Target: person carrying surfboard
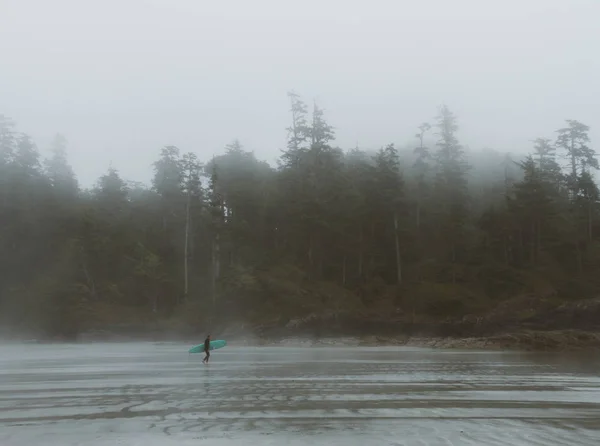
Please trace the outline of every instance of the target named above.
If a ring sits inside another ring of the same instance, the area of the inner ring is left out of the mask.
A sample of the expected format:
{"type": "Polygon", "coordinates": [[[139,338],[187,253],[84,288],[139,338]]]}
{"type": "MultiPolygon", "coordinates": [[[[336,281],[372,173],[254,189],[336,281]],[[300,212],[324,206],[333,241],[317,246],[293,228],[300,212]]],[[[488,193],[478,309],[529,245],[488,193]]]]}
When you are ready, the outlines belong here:
{"type": "Polygon", "coordinates": [[[210,358],[210,344],[211,336],[212,335],[208,334],[204,342],[204,351],[206,355],[202,362],[207,364],[210,358]]]}

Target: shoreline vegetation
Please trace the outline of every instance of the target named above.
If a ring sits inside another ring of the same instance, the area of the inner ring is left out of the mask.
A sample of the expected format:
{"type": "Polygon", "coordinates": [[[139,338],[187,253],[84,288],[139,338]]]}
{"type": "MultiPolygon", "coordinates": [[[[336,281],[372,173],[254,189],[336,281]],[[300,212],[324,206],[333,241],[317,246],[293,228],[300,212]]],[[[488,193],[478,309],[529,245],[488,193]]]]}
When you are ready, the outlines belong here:
{"type": "MultiPolygon", "coordinates": [[[[429,348],[447,350],[508,351],[571,352],[591,350],[600,350],[600,332],[592,332],[577,330],[556,330],[554,331],[521,331],[490,336],[468,337],[416,336],[378,336],[374,335],[361,337],[343,336],[316,338],[304,338],[291,336],[279,338],[257,338],[228,340],[228,345],[237,347],[399,347],[429,348]]],[[[164,343],[173,342],[181,343],[186,342],[191,346],[199,343],[201,338],[191,339],[184,337],[169,335],[158,335],[150,336],[146,334],[132,335],[122,335],[103,333],[85,333],[76,339],[50,339],[42,340],[22,338],[10,339],[10,343],[26,344],[87,343],[152,342],[164,343]]]]}
{"type": "Polygon", "coordinates": [[[395,337],[383,336],[370,336],[359,338],[346,338],[348,337],[318,339],[310,341],[303,341],[294,339],[268,340],[262,340],[258,345],[281,346],[312,346],[369,347],[408,347],[442,349],[472,350],[541,351],[566,351],[600,349],[600,333],[586,332],[575,330],[545,332],[525,331],[486,337],[439,337],[417,336],[399,336],[395,337]]]}
{"type": "MultiPolygon", "coordinates": [[[[572,351],[592,349],[600,349],[600,298],[560,304],[518,299],[504,302],[502,307],[480,317],[466,317],[442,322],[430,321],[413,322],[348,314],[311,314],[302,318],[292,319],[283,324],[281,320],[263,324],[253,325],[240,321],[234,323],[223,321],[219,324],[212,324],[212,333],[218,338],[228,339],[229,345],[250,346],[311,346],[369,347],[394,346],[421,347],[440,349],[546,351],[572,351]],[[538,311],[516,311],[524,305],[535,306],[538,311]]],[[[181,325],[181,321],[156,319],[151,323],[145,321],[135,324],[114,325],[83,332],[74,337],[57,336],[38,339],[32,336],[12,336],[13,341],[38,343],[71,342],[187,342],[191,345],[199,343],[206,334],[199,327],[181,325]]],[[[10,333],[6,332],[2,339],[11,339],[10,333]]]]}
{"type": "Polygon", "coordinates": [[[472,150],[460,144],[458,119],[445,104],[430,123],[415,125],[416,136],[404,145],[390,143],[380,148],[341,148],[335,145],[335,130],[316,103],[310,109],[297,94],[290,92],[288,139],[275,166],[260,160],[235,139],[222,153],[202,162],[194,152],[184,152],[172,145],[163,146],[153,167],[151,185],[124,180],[112,164],[93,188],[82,189],[68,161],[66,137],[56,136],[50,158],[43,160],[33,140],[4,115],[0,119],[0,337],[61,340],[156,338],[201,339],[208,331],[228,339],[273,340],[289,338],[321,340],[344,336],[367,343],[424,345],[436,347],[562,349],[597,345],[600,326],[600,193],[595,178],[600,167],[585,123],[568,119],[554,134],[532,138],[530,155],[517,156],[491,149],[472,150]]]}

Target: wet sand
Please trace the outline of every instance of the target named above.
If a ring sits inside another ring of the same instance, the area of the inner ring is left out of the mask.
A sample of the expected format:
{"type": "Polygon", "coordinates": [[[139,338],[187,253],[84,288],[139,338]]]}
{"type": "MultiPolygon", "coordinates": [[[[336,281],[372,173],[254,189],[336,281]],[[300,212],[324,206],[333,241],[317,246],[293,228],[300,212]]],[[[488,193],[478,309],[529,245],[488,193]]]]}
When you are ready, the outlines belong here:
{"type": "Polygon", "coordinates": [[[451,351],[410,348],[357,348],[229,347],[213,352],[210,366],[202,365],[200,355],[187,355],[188,344],[131,343],[127,344],[55,345],[0,345],[0,446],[142,445],[146,446],[195,445],[366,445],[508,445],[600,445],[600,359],[587,354],[451,351]]]}

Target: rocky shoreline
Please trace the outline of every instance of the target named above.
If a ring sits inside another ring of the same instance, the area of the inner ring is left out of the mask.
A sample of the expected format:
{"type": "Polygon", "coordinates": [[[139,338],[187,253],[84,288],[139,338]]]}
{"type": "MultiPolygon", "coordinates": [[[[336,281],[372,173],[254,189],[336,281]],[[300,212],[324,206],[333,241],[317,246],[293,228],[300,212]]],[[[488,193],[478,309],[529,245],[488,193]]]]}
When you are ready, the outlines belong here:
{"type": "MultiPolygon", "coordinates": [[[[311,347],[396,347],[402,346],[420,348],[468,350],[550,351],[559,352],[563,351],[600,350],[600,332],[594,332],[575,330],[559,330],[555,331],[522,331],[491,336],[471,337],[409,336],[336,336],[319,338],[290,336],[273,337],[235,336],[217,335],[228,339],[229,345],[248,346],[311,347]]],[[[9,342],[42,344],[53,343],[140,342],[186,342],[190,344],[197,344],[200,339],[177,336],[150,336],[142,334],[132,336],[113,334],[104,332],[81,336],[74,340],[60,339],[37,339],[11,338],[9,342]]]]}
{"type": "Polygon", "coordinates": [[[512,350],[533,351],[567,351],[591,349],[600,349],[600,333],[575,330],[558,330],[556,331],[525,331],[486,337],[458,338],[437,338],[432,339],[415,338],[410,340],[406,345],[425,346],[435,348],[474,349],[512,350]]]}
{"type": "MultiPolygon", "coordinates": [[[[595,349],[600,349],[600,333],[574,330],[562,330],[560,331],[524,331],[485,337],[446,337],[402,336],[335,337],[316,339],[306,339],[293,337],[278,339],[261,339],[257,344],[267,346],[310,346],[371,347],[402,346],[422,348],[447,349],[482,350],[546,351],[566,351],[595,349]]],[[[247,345],[254,345],[255,343],[248,343],[240,342],[247,345]]]]}
{"type": "Polygon", "coordinates": [[[600,298],[581,300],[557,304],[554,300],[536,298],[532,296],[523,296],[502,303],[493,310],[483,315],[468,315],[440,320],[416,319],[398,315],[346,312],[315,312],[293,319],[277,318],[269,321],[217,320],[191,325],[175,318],[149,323],[143,322],[112,324],[101,324],[94,328],[88,328],[70,337],[46,337],[41,333],[19,333],[5,329],[0,332],[0,341],[43,343],[70,342],[88,343],[93,342],[182,342],[194,344],[200,343],[208,331],[218,338],[226,339],[233,345],[326,346],[401,346],[446,349],[548,351],[566,351],[586,349],[600,349],[600,298]]]}

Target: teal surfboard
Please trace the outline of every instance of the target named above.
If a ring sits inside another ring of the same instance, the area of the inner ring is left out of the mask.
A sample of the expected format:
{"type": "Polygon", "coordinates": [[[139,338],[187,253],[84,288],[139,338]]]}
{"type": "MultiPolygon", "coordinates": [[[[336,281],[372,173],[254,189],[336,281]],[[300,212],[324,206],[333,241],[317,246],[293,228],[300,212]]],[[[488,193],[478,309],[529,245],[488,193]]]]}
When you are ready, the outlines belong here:
{"type": "MultiPolygon", "coordinates": [[[[209,350],[211,351],[217,349],[219,349],[226,346],[227,342],[224,340],[212,340],[214,341],[210,341],[210,346],[209,350]]],[[[188,352],[191,353],[203,353],[204,351],[204,343],[193,346],[193,347],[190,348],[188,352]]]]}

